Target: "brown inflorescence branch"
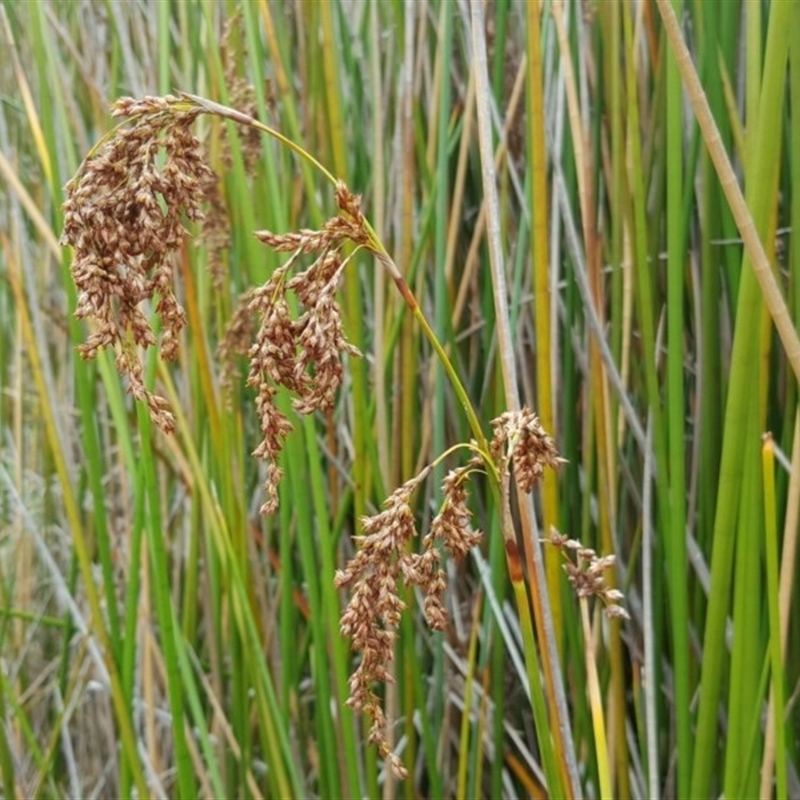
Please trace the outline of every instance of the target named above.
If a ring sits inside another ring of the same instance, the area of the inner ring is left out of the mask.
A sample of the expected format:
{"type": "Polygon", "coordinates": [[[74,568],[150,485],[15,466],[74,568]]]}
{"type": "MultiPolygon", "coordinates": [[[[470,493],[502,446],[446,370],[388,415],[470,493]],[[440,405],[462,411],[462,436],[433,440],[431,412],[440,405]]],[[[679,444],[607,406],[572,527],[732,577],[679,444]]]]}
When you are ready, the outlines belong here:
{"type": "Polygon", "coordinates": [[[147,404],[154,423],[167,432],[175,426],[166,400],[151,393],[144,385],[143,368],[138,349],[154,347],[158,339],[140,304],[158,297],[155,312],[161,323],[159,351],[167,361],[177,356],[179,335],[187,320],[174,292],[173,256],[187,235],[183,220],[201,221],[202,189],[214,175],[201,156],[200,142],[190,131],[198,110],[175,110],[176,97],[121,98],[114,106],[113,116],[136,121],[131,128],[120,128],[95,152],[90,155],[66,187],[62,244],[75,248],[71,271],[78,294],[76,316],[96,320],[97,326],[78,350],[84,358],[94,358],[102,348],[114,348],[118,371],[128,377],[130,394],[147,404]]]}
{"type": "Polygon", "coordinates": [[[516,411],[507,411],[492,421],[493,438],[490,444],[490,451],[499,468],[507,468],[506,463],[510,460],[514,468],[514,478],[522,491],[529,493],[537,482],[543,477],[545,467],[556,468],[567,461],[558,455],[554,442],[541,425],[537,415],[526,407],[516,411]]]}
{"type": "MultiPolygon", "coordinates": [[[[479,451],[465,465],[449,470],[442,483],[443,502],[422,542],[422,553],[411,552],[410,545],[417,536],[414,514],[410,506],[411,494],[429,474],[430,467],[401,486],[387,499],[381,512],[362,521],[364,535],[357,538],[359,549],[343,571],[336,572],[337,587],[351,589],[351,599],[341,619],[341,634],[351,637],[353,649],[362,653],[361,662],[351,678],[348,705],[367,714],[371,721],[369,740],[375,744],[397,777],[405,777],[406,769],[397,755],[392,752],[386,732],[387,719],[379,698],[372,685],[392,681],[388,666],[393,656],[401,613],[405,606],[399,595],[399,584],[419,587],[423,594],[425,615],[431,628],[446,631],[447,617],[443,597],[446,586],[445,573],[441,565],[442,551],[446,550],[457,559],[461,559],[482,540],[482,532],[471,529],[467,490],[468,482],[474,473],[497,472],[508,475],[513,464],[515,477],[521,489],[529,493],[542,476],[545,467],[556,467],[562,463],[552,440],[541,427],[535,414],[525,407],[517,412],[504,414],[491,422],[494,434],[488,454],[479,451]]],[[[474,452],[477,448],[474,442],[470,446],[474,452]]]]}
{"type": "Polygon", "coordinates": [[[422,553],[411,552],[409,545],[417,536],[414,514],[410,506],[411,494],[430,472],[429,467],[401,486],[386,500],[382,512],[362,520],[363,535],[356,538],[360,548],[344,569],[337,572],[335,579],[336,587],[353,589],[350,601],[341,619],[340,633],[351,638],[353,649],[362,652],[361,662],[351,677],[348,705],[367,714],[372,722],[368,740],[375,744],[398,778],[406,777],[406,770],[399,758],[391,750],[386,734],[387,721],[379,698],[372,688],[372,683],[393,681],[388,666],[393,657],[400,619],[405,603],[399,596],[399,581],[408,587],[417,586],[423,593],[426,619],[433,629],[444,630],[448,621],[443,601],[446,581],[438,545],[444,545],[455,558],[461,558],[482,539],[482,534],[470,528],[465,484],[470,472],[481,467],[473,461],[464,466],[450,471],[445,478],[442,487],[444,502],[424,539],[422,553]]]}
{"type": "Polygon", "coordinates": [[[362,245],[366,242],[358,199],[340,182],[336,188],[336,197],[341,213],[327,221],[321,229],[278,234],[268,231],[257,231],[255,236],[274,251],[291,254],[285,264],[273,272],[265,284],[246,293],[230,322],[220,350],[224,360],[230,364],[231,356],[247,354],[250,363],[247,382],[257,393],[256,405],[263,437],[253,454],[267,463],[266,500],[261,508],[262,513],[272,513],[278,505],[278,486],[282,476],[277,460],[292,426],[286,415],[277,408],[275,400],[279,386],[290,391],[295,412],[306,415],[332,408],[343,377],[342,355],[360,356],[360,351],[345,338],[337,297],[343,271],[349,260],[342,252],[346,242],[362,245]],[[313,263],[303,271],[291,275],[301,255],[318,254],[313,263]]]}
{"type": "Polygon", "coordinates": [[[542,541],[560,549],[565,560],[563,567],[570,583],[579,599],[594,596],[599,598],[603,604],[608,619],[618,618],[629,619],[629,613],[617,603],[625,597],[619,589],[606,586],[604,573],[615,565],[616,557],[612,554],[599,558],[594,550],[583,546],[580,541],[568,537],[553,530],[549,538],[542,541]]]}

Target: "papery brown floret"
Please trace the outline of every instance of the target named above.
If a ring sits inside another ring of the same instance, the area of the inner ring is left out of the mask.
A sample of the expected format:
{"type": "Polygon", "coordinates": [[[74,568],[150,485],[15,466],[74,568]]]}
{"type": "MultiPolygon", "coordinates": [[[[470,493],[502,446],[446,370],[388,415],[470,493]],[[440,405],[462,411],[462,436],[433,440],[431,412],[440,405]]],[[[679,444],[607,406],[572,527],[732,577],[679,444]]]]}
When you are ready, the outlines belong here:
{"type": "Polygon", "coordinates": [[[129,378],[129,392],[147,404],[154,422],[164,430],[171,430],[175,423],[166,401],[147,390],[141,377],[141,360],[136,349],[153,347],[158,340],[141,304],[157,298],[154,311],[160,322],[160,354],[166,360],[177,358],[180,333],[187,319],[175,293],[173,258],[187,235],[183,219],[201,220],[202,187],[213,175],[200,152],[200,143],[190,130],[199,111],[183,109],[176,97],[121,98],[114,106],[113,116],[134,119],[133,127],[118,129],[97,152],[89,156],[66,186],[62,243],[75,249],[71,272],[77,291],[76,317],[93,320],[96,326],[78,350],[84,358],[94,358],[103,347],[116,349],[118,369],[129,378]]]}
{"type": "Polygon", "coordinates": [[[565,560],[563,568],[572,587],[578,597],[597,597],[602,601],[606,615],[610,618],[629,618],[628,612],[617,602],[624,599],[623,593],[618,589],[606,586],[604,573],[613,567],[617,558],[612,554],[599,558],[594,549],[585,547],[577,540],[571,539],[553,530],[545,542],[560,549],[565,560]]]}
{"type": "Polygon", "coordinates": [[[499,467],[502,462],[510,460],[514,469],[514,478],[522,491],[529,492],[542,479],[545,467],[556,468],[566,461],[559,456],[552,438],[545,431],[536,415],[529,408],[525,407],[517,411],[507,411],[491,422],[494,433],[490,446],[490,453],[499,467]]]}

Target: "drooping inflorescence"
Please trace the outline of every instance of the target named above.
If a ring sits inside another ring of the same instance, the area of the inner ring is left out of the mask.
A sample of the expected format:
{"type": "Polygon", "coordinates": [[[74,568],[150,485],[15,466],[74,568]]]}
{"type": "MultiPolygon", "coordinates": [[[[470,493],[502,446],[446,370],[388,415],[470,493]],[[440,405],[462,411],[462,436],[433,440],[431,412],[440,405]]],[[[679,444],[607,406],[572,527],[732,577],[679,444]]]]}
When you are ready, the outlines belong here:
{"type": "MultiPolygon", "coordinates": [[[[68,185],[62,242],[75,248],[72,273],[78,292],[77,316],[94,320],[95,326],[79,352],[93,358],[102,347],[114,348],[118,371],[127,377],[132,396],[145,402],[156,425],[168,432],[175,426],[167,401],[145,388],[140,350],[158,345],[163,358],[175,359],[186,316],[176,296],[173,257],[188,234],[184,222],[202,220],[201,202],[209,199],[213,215],[224,211],[215,174],[203,160],[200,143],[190,130],[199,113],[219,114],[254,129],[260,126],[252,117],[191,95],[119,100],[113,114],[132,123],[115,129],[89,157],[68,185]],[[146,301],[154,301],[160,330],[158,336],[147,315],[146,301]]],[[[344,357],[361,355],[345,336],[337,297],[343,274],[354,253],[363,247],[387,268],[412,312],[422,313],[399,272],[360,210],[360,200],[342,181],[335,181],[336,213],[318,229],[281,233],[256,231],[257,239],[287,259],[263,284],[245,292],[219,347],[224,363],[223,383],[229,383],[235,356],[247,356],[247,384],[254,389],[262,437],[253,454],[267,463],[263,514],[276,510],[281,472],[278,459],[293,425],[277,403],[279,389],[289,392],[295,412],[306,415],[332,409],[344,377],[344,357]]],[[[369,737],[399,778],[407,771],[388,743],[386,716],[373,684],[391,681],[390,667],[402,611],[401,585],[418,588],[424,597],[424,614],[432,629],[446,630],[444,553],[461,560],[483,537],[472,525],[468,499],[469,483],[478,472],[515,480],[521,492],[531,492],[548,467],[557,468],[563,461],[534,413],[525,408],[493,419],[491,442],[469,443],[470,459],[446,473],[441,486],[443,501],[417,553],[413,543],[418,537],[411,496],[432,471],[430,465],[391,494],[380,512],[362,519],[357,553],[335,577],[337,587],[350,590],[350,599],[341,619],[341,630],[362,657],[350,680],[349,705],[371,717],[369,737]]],[[[571,582],[580,590],[600,594],[614,614],[616,594],[602,588],[601,573],[609,561],[589,558],[589,551],[580,550],[577,565],[566,565],[571,582]]],[[[215,224],[207,241],[211,249],[224,247],[226,226],[215,224]]],[[[212,266],[217,281],[223,273],[212,266]]]]}
{"type": "Polygon", "coordinates": [[[167,401],[146,389],[139,349],[156,346],[157,336],[142,306],[145,301],[157,299],[155,312],[160,321],[159,351],[167,361],[177,356],[179,335],[187,319],[175,293],[173,257],[187,235],[185,220],[201,221],[202,188],[214,174],[202,158],[200,142],[190,130],[199,110],[181,107],[178,98],[169,97],[121,98],[114,106],[113,116],[133,121],[132,127],[121,127],[86,159],[67,187],[61,243],[75,248],[71,271],[78,294],[76,316],[95,320],[96,326],[78,350],[84,358],[94,358],[102,347],[114,349],[118,371],[129,379],[129,390],[136,399],[146,402],[154,423],[167,432],[175,425],[167,401]]]}
{"type": "Polygon", "coordinates": [[[228,365],[233,355],[247,355],[249,360],[248,384],[256,390],[256,402],[263,438],[253,454],[267,463],[266,498],[261,511],[270,514],[278,505],[277,489],[282,475],[277,460],[292,426],[285,414],[278,409],[275,401],[279,386],[293,394],[293,407],[298,413],[309,414],[330,409],[343,378],[342,355],[360,356],[360,351],[345,338],[337,296],[343,272],[350,259],[343,253],[345,243],[363,244],[365,236],[357,198],[341,182],[336,189],[337,203],[342,213],[328,220],[321,229],[277,234],[267,231],[256,232],[257,239],[278,252],[291,254],[286,263],[274,271],[264,285],[246,292],[230,322],[220,350],[228,365]],[[302,255],[317,254],[309,267],[292,275],[302,255]]]}
{"type": "Polygon", "coordinates": [[[443,597],[446,586],[445,573],[441,566],[442,550],[447,550],[455,559],[461,559],[482,540],[482,533],[471,527],[467,488],[473,474],[491,471],[510,476],[513,468],[514,478],[522,491],[530,492],[543,475],[545,467],[556,467],[563,462],[535,414],[524,408],[517,412],[504,414],[491,422],[494,434],[487,453],[481,453],[474,442],[470,445],[473,455],[465,464],[448,471],[442,483],[443,502],[422,542],[422,551],[418,553],[409,548],[417,536],[414,514],[410,505],[411,494],[429,474],[430,466],[397,489],[385,503],[383,511],[362,521],[363,536],[358,537],[359,549],[346,568],[336,574],[336,586],[351,588],[351,599],[341,619],[341,633],[351,638],[353,649],[362,653],[361,663],[351,677],[349,705],[366,713],[372,721],[369,737],[400,779],[406,776],[406,769],[390,747],[386,733],[387,720],[379,698],[372,685],[392,681],[388,666],[393,656],[401,613],[405,606],[399,594],[399,584],[419,587],[423,594],[425,615],[432,629],[446,630],[447,614],[443,597]]]}

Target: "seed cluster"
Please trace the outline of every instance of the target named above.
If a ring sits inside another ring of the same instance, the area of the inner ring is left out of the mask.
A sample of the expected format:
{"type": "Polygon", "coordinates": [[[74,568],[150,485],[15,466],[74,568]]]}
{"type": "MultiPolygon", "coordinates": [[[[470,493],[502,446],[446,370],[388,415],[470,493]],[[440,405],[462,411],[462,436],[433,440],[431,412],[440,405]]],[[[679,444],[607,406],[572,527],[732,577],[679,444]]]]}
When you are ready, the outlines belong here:
{"type": "Polygon", "coordinates": [[[115,349],[117,369],[129,379],[129,390],[136,399],[146,402],[155,423],[167,432],[175,426],[167,401],[146,390],[138,348],[151,348],[158,342],[141,304],[158,296],[155,311],[161,326],[159,351],[165,360],[175,359],[178,349],[178,336],[187,319],[175,294],[172,257],[187,235],[183,219],[201,220],[201,189],[213,174],[202,158],[198,139],[190,132],[197,110],[179,110],[178,98],[170,97],[121,98],[114,106],[113,116],[137,121],[132,127],[120,130],[84,162],[75,177],[67,183],[62,245],[71,245],[75,250],[71,271],[78,294],[76,317],[93,319],[98,324],[78,350],[84,358],[94,358],[102,347],[115,349]]]}
{"type": "Polygon", "coordinates": [[[341,213],[326,222],[322,229],[278,234],[267,231],[256,232],[256,238],[278,252],[291,253],[288,261],[274,272],[265,284],[246,293],[232,318],[220,349],[224,360],[229,364],[232,356],[246,354],[249,359],[248,385],[257,391],[256,405],[263,437],[253,455],[267,462],[266,499],[261,509],[262,513],[272,513],[278,505],[278,486],[282,476],[277,460],[292,426],[286,415],[278,409],[275,399],[279,386],[293,394],[293,407],[300,414],[331,409],[343,377],[342,355],[360,356],[360,351],[345,338],[336,294],[347,262],[342,252],[345,242],[364,243],[365,235],[357,198],[341,183],[335,192],[341,213]],[[312,253],[318,254],[311,266],[292,276],[300,256],[312,253]],[[293,314],[292,307],[299,307],[299,314],[293,314]]]}
{"type": "Polygon", "coordinates": [[[372,723],[369,736],[398,778],[406,777],[405,767],[392,751],[386,736],[387,721],[378,696],[372,688],[372,684],[392,681],[388,666],[393,656],[400,616],[405,605],[399,595],[398,582],[420,588],[424,596],[424,611],[431,629],[446,630],[447,616],[443,599],[446,582],[441,563],[441,548],[459,560],[481,541],[482,533],[471,528],[467,486],[472,474],[486,471],[486,459],[492,462],[491,468],[507,475],[513,462],[515,478],[523,491],[530,492],[542,476],[545,466],[556,467],[563,462],[535,415],[527,407],[517,412],[504,414],[491,422],[494,436],[487,453],[474,456],[464,465],[449,471],[442,483],[443,503],[424,538],[422,553],[411,552],[409,545],[417,536],[414,514],[410,506],[411,494],[430,472],[428,468],[401,486],[389,497],[380,513],[362,520],[363,536],[358,537],[359,550],[343,570],[337,572],[335,582],[338,587],[352,587],[351,600],[341,619],[341,633],[352,638],[352,648],[362,653],[362,660],[350,680],[349,706],[367,713],[372,723]]]}
{"type": "Polygon", "coordinates": [[[605,612],[608,618],[620,618],[629,619],[629,613],[617,603],[625,597],[620,590],[606,586],[604,574],[615,564],[616,557],[612,554],[599,558],[594,550],[583,546],[579,541],[553,531],[545,542],[559,548],[565,559],[563,567],[570,583],[578,597],[596,596],[603,602],[605,612]]]}
{"type": "Polygon", "coordinates": [[[399,595],[398,582],[419,587],[425,596],[424,611],[432,629],[444,630],[448,621],[443,601],[446,581],[437,544],[445,546],[455,558],[461,558],[482,539],[482,534],[470,528],[465,481],[477,465],[474,461],[466,466],[450,471],[443,482],[444,503],[423,540],[423,553],[412,552],[408,545],[418,536],[409,498],[431,471],[427,468],[392,493],[380,513],[362,520],[363,535],[358,537],[359,550],[343,570],[337,571],[335,581],[338,588],[353,587],[351,599],[341,619],[340,633],[351,638],[353,649],[362,652],[362,660],[350,680],[350,697],[346,704],[366,713],[372,721],[369,739],[389,763],[397,778],[405,778],[406,770],[399,758],[393,753],[386,737],[386,718],[379,698],[372,688],[372,683],[392,681],[388,666],[393,657],[401,613],[406,605],[399,595]]]}
{"type": "Polygon", "coordinates": [[[566,461],[559,457],[554,442],[541,425],[537,416],[527,406],[517,411],[507,411],[492,421],[491,425],[494,433],[490,448],[492,455],[498,466],[506,465],[510,458],[514,468],[514,477],[521,490],[528,493],[543,476],[545,467],[556,468],[566,461]]]}

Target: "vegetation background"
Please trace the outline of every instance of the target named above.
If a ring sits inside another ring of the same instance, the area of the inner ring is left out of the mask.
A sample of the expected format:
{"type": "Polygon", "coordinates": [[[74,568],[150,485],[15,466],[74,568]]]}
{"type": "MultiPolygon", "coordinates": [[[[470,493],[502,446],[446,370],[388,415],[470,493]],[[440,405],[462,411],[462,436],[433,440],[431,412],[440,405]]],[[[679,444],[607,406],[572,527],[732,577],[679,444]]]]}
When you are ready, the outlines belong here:
{"type": "MultiPolygon", "coordinates": [[[[491,496],[474,497],[474,518],[486,539],[464,564],[448,564],[450,629],[433,635],[410,593],[385,701],[409,779],[397,783],[364,739],[364,723],[344,705],[355,657],[337,630],[346,598],[332,584],[365,515],[434,456],[471,435],[438,362],[382,269],[366,257],[348,272],[342,298],[348,335],[367,357],[349,360],[338,407],[324,418],[298,420],[282,458],[286,472],[278,514],[264,520],[259,465],[250,455],[258,436],[252,393],[241,384],[225,403],[216,348],[240,293],[264,281],[279,262],[251,233],[314,227],[333,212],[332,192],[290,152],[264,136],[255,157],[245,132],[204,117],[196,125],[220,177],[227,232],[216,248],[200,241],[184,248],[175,270],[189,321],[176,365],[148,362],[149,377],[178,411],[175,435],[157,434],[127,394],[108,353],[85,363],[75,353],[87,330],[75,317],[69,251],[58,246],[64,186],[95,142],[113,126],[108,109],[118,96],[188,91],[234,106],[245,97],[260,117],[313,154],[353,188],[448,349],[484,424],[506,410],[500,364],[514,359],[521,399],[535,409],[568,463],[542,483],[536,503],[542,537],[554,528],[617,560],[612,578],[632,619],[609,623],[592,607],[589,637],[555,548],[545,548],[547,586],[579,780],[548,788],[551,795],[635,797],[800,797],[800,598],[796,586],[800,448],[797,382],[777,338],[652,2],[489,2],[260,2],[18,2],[3,0],[0,11],[0,790],[5,797],[205,796],[209,797],[546,796],[548,791],[530,698],[531,654],[524,646],[491,496]],[[490,114],[498,197],[494,203],[482,180],[478,105],[490,114]],[[508,291],[498,295],[489,264],[490,245],[501,258],[508,291]],[[512,349],[495,336],[498,308],[511,318],[512,349]],[[480,92],[479,39],[487,49],[490,95],[480,92]],[[600,694],[590,691],[591,664],[597,666],[600,694]]],[[[793,320],[800,319],[800,202],[800,35],[799,2],[676,2],[675,6],[701,82],[793,320]]],[[[433,486],[416,498],[421,530],[437,508],[433,486]]]]}

